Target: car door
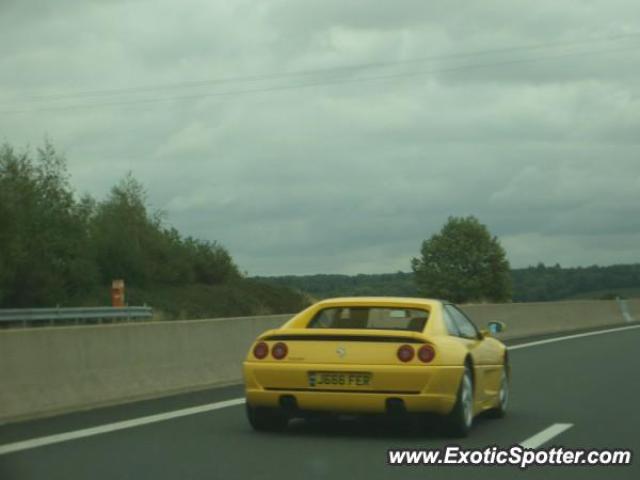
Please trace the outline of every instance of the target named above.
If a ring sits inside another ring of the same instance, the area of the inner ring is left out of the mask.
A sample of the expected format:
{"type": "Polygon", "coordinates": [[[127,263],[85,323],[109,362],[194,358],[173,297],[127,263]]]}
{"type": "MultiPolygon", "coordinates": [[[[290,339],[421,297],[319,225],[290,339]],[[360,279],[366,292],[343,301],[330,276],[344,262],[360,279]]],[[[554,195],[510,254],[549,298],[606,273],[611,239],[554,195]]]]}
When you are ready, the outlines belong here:
{"type": "Polygon", "coordinates": [[[472,321],[458,308],[452,304],[446,304],[445,311],[454,325],[458,332],[458,338],[465,346],[469,352],[473,360],[474,365],[476,401],[483,403],[492,399],[495,395],[495,389],[496,379],[500,373],[500,368],[498,365],[498,353],[494,347],[484,339],[472,321]]]}

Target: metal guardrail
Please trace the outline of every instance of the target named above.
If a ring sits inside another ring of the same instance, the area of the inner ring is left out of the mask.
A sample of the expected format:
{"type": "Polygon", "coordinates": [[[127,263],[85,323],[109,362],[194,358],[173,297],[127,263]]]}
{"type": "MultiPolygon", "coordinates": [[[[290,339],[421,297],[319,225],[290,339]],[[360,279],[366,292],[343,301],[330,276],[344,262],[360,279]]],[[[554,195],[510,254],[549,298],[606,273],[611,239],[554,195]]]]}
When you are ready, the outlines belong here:
{"type": "Polygon", "coordinates": [[[136,306],[132,307],[88,307],[54,308],[12,309],[0,309],[0,328],[21,325],[25,327],[43,325],[63,325],[92,323],[90,324],[119,321],[128,321],[147,320],[152,318],[152,308],[147,306],[136,306]]]}

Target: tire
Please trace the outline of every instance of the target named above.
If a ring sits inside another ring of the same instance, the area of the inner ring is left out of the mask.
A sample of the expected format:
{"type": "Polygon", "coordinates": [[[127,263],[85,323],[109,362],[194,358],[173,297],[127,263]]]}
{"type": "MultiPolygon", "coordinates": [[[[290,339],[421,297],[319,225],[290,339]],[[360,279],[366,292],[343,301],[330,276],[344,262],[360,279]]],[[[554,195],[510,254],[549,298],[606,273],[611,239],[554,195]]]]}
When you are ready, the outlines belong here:
{"type": "Polygon", "coordinates": [[[463,438],[469,435],[473,422],[473,408],[474,398],[473,379],[471,369],[469,365],[465,365],[464,372],[458,390],[456,402],[452,411],[446,419],[446,433],[450,436],[457,438],[463,438]]]}
{"type": "Polygon", "coordinates": [[[246,407],[246,411],[248,420],[253,429],[257,431],[278,432],[283,431],[287,426],[289,420],[286,414],[279,409],[259,407],[252,407],[247,404],[246,407]]]}
{"type": "Polygon", "coordinates": [[[506,415],[508,406],[509,398],[509,386],[510,381],[508,371],[508,366],[506,363],[503,367],[501,375],[500,388],[497,401],[497,406],[487,412],[487,416],[491,418],[502,418],[506,415]]]}

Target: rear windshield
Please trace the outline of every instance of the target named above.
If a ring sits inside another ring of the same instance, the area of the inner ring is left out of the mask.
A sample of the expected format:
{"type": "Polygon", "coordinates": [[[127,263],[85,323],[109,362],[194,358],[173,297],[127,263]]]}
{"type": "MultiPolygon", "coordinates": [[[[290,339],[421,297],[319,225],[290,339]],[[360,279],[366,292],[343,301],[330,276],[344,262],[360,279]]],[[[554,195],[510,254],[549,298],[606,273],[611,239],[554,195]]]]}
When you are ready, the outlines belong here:
{"type": "Polygon", "coordinates": [[[425,327],[429,314],[426,310],[371,307],[336,307],[324,309],[318,312],[306,327],[312,329],[331,328],[358,329],[399,330],[421,332],[425,327]]]}

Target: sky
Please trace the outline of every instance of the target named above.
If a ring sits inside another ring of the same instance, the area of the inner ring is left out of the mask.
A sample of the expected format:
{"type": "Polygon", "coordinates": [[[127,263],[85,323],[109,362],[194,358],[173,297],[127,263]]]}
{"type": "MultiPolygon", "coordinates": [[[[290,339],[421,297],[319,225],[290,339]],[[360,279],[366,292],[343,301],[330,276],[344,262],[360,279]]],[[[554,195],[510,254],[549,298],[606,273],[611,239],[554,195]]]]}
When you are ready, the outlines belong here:
{"type": "Polygon", "coordinates": [[[66,158],[74,191],[102,198],[129,171],[146,186],[151,207],[165,211],[168,222],[184,234],[219,242],[228,249],[241,269],[252,275],[343,273],[347,274],[407,271],[423,240],[438,232],[449,216],[475,215],[502,243],[513,268],[543,263],[567,266],[640,262],[640,3],[634,0],[515,2],[511,1],[263,0],[257,1],[165,0],[0,0],[0,140],[19,148],[38,147],[47,137],[66,158]]]}

